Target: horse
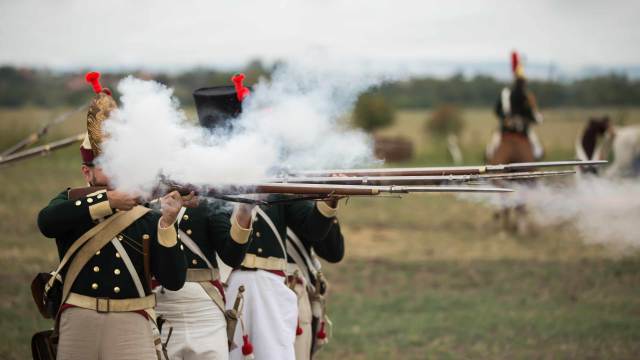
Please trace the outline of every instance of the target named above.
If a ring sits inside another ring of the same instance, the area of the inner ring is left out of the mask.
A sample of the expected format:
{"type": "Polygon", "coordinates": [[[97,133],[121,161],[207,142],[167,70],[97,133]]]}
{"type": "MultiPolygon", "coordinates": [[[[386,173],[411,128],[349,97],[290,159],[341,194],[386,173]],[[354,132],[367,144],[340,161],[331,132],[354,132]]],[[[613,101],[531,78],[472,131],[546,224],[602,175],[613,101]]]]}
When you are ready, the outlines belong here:
{"type": "MultiPolygon", "coordinates": [[[[611,122],[607,115],[600,117],[594,117],[590,118],[584,130],[583,130],[576,143],[576,155],[579,160],[605,160],[609,158],[609,154],[613,151],[614,159],[612,163],[602,175],[608,178],[619,178],[640,177],[640,126],[636,126],[614,127],[611,122]]],[[[583,167],[577,170],[582,174],[601,175],[597,167],[583,167]]]]}

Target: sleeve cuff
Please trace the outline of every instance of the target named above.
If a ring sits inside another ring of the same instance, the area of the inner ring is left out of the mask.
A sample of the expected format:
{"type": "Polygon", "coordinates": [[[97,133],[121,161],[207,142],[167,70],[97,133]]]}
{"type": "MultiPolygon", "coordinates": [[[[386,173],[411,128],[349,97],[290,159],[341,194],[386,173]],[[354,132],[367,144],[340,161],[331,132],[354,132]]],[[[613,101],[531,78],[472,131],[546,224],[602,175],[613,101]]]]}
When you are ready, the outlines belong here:
{"type": "Polygon", "coordinates": [[[236,214],[237,212],[237,205],[231,215],[231,221],[230,219],[231,224],[230,235],[233,240],[237,243],[241,244],[245,244],[248,242],[252,229],[253,220],[255,216],[255,212],[252,213],[250,224],[251,224],[249,228],[244,228],[238,223],[236,214]]]}
{"type": "Polygon", "coordinates": [[[326,202],[322,201],[316,201],[316,206],[319,212],[324,216],[328,218],[335,217],[337,214],[339,203],[338,204],[335,208],[333,208],[326,204],[326,202]]]}
{"type": "Polygon", "coordinates": [[[158,222],[158,228],[157,235],[159,244],[165,247],[174,247],[177,243],[177,233],[175,228],[172,224],[168,227],[164,228],[160,226],[160,219],[158,222]]]}
{"type": "Polygon", "coordinates": [[[102,190],[86,195],[86,200],[89,205],[89,212],[92,220],[98,220],[113,214],[113,211],[106,195],[106,190],[102,190]]]}

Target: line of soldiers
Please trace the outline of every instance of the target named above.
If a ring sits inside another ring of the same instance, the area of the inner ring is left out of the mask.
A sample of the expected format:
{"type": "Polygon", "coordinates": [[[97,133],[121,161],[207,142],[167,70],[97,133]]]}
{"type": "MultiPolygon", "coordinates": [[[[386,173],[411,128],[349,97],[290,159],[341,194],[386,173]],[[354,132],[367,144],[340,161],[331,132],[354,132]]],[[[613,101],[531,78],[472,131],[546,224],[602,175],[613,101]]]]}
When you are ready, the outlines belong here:
{"type": "MultiPolygon", "coordinates": [[[[148,204],[140,205],[135,197],[116,189],[102,190],[77,198],[67,189],[56,196],[38,215],[38,226],[46,237],[55,238],[62,265],[60,279],[64,285],[56,322],[58,338],[57,359],[237,359],[246,358],[269,359],[308,359],[328,338],[330,322],[325,312],[326,280],[322,274],[318,256],[332,262],[340,261],[344,253],[344,242],[336,216],[338,201],[301,201],[264,207],[247,204],[232,204],[217,200],[199,199],[192,193],[184,197],[174,191],[159,199],[159,211],[148,204]],[[220,260],[233,269],[225,284],[220,277],[220,260]]],[[[101,152],[102,125],[117,106],[109,90],[100,86],[97,75],[86,78],[92,82],[96,95],[90,105],[87,120],[88,135],[81,147],[82,175],[90,186],[107,186],[111,183],[96,161],[101,152]]],[[[200,124],[211,129],[225,125],[242,112],[242,102],[251,90],[242,85],[242,77],[234,77],[235,86],[222,86],[198,89],[194,93],[200,124]]]]}

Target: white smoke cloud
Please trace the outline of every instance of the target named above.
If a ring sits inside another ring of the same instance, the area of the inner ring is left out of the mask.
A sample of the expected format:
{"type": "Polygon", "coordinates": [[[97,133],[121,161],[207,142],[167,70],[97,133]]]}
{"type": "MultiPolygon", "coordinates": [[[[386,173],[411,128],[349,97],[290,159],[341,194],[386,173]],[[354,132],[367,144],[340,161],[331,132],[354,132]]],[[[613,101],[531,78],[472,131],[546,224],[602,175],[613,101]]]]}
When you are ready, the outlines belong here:
{"type": "Polygon", "coordinates": [[[369,165],[374,161],[371,139],[364,132],[347,127],[340,120],[351,108],[359,93],[388,78],[367,72],[340,72],[330,67],[308,71],[309,66],[284,66],[273,74],[272,81],[262,80],[254,86],[251,96],[245,100],[242,115],[234,121],[232,129],[220,130],[213,133],[203,129],[188,120],[173,95],[173,90],[153,81],[145,81],[130,77],[124,79],[117,85],[122,98],[119,107],[105,124],[104,130],[108,137],[104,144],[104,150],[99,162],[115,187],[131,192],[147,194],[157,185],[160,176],[179,182],[205,187],[214,187],[227,184],[244,184],[253,183],[268,175],[270,170],[282,166],[299,169],[349,167],[369,165]]]}
{"type": "Polygon", "coordinates": [[[464,195],[463,198],[488,203],[497,208],[506,205],[525,205],[528,212],[536,223],[543,225],[571,224],[577,230],[577,234],[587,243],[603,244],[618,248],[640,248],[640,231],[638,231],[638,221],[640,217],[640,181],[627,179],[614,179],[591,177],[587,177],[564,183],[538,184],[534,186],[515,186],[516,192],[502,197],[496,197],[469,195],[464,195]]]}

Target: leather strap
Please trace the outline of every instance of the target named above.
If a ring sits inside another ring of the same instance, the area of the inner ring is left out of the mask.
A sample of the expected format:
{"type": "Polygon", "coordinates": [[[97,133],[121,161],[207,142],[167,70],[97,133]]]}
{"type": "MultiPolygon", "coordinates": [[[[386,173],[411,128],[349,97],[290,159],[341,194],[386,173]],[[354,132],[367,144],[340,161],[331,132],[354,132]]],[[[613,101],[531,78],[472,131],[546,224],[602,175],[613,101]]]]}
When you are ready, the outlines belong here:
{"type": "Polygon", "coordinates": [[[97,298],[83,295],[71,292],[68,296],[66,303],[72,305],[91,310],[104,313],[109,312],[117,312],[144,311],[148,309],[152,309],[156,304],[155,293],[144,297],[123,299],[97,298]]]}
{"type": "Polygon", "coordinates": [[[106,226],[100,229],[101,231],[96,234],[78,252],[71,262],[69,268],[65,277],[64,282],[61,305],[65,303],[75,280],[84,266],[94,254],[108,243],[115,236],[145,214],[151,210],[150,209],[139,205],[126,212],[120,212],[115,215],[122,214],[112,221],[106,226]]]}
{"type": "Polygon", "coordinates": [[[203,289],[212,300],[220,309],[223,314],[225,313],[225,305],[224,300],[218,289],[209,281],[203,281],[199,283],[203,289]]]}
{"type": "Polygon", "coordinates": [[[286,271],[287,263],[285,259],[274,257],[268,257],[268,258],[256,256],[255,254],[247,253],[242,263],[242,266],[249,268],[267,270],[286,271]]]}
{"type": "Polygon", "coordinates": [[[186,282],[193,282],[214,281],[219,280],[219,274],[217,269],[192,268],[191,268],[188,268],[187,271],[186,282]]]}
{"type": "Polygon", "coordinates": [[[52,286],[53,282],[56,278],[60,272],[68,262],[76,251],[96,234],[111,223],[120,217],[123,216],[124,212],[117,212],[117,213],[96,225],[90,229],[86,232],[71,245],[61,260],[59,265],[56,270],[52,274],[52,276],[45,288],[46,291],[52,286]]]}

